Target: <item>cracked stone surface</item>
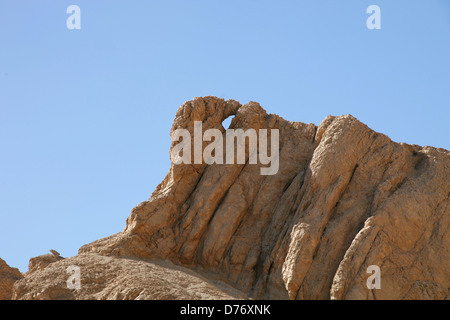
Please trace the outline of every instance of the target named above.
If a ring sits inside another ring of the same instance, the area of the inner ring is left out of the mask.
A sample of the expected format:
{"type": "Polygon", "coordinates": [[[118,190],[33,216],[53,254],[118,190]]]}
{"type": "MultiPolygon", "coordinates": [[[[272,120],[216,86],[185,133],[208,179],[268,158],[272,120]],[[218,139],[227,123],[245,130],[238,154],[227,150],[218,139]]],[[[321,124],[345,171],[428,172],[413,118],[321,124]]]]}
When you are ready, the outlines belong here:
{"type": "MultiPolygon", "coordinates": [[[[122,293],[132,289],[127,279],[113,285],[115,278],[110,275],[111,269],[97,263],[103,258],[114,262],[164,260],[226,283],[238,292],[252,298],[263,299],[449,299],[450,271],[449,247],[450,155],[448,150],[393,142],[387,136],[372,130],[351,115],[329,116],[318,125],[287,121],[277,115],[269,114],[255,101],[243,105],[233,100],[226,101],[215,97],[200,97],[184,103],[177,111],[171,131],[187,128],[193,138],[193,121],[202,121],[203,129],[215,128],[225,132],[221,122],[234,115],[230,128],[279,129],[279,170],[276,175],[260,175],[261,164],[210,165],[202,164],[172,164],[166,177],[147,200],[133,208],[123,231],[81,247],[78,256],[69,259],[90,258],[100,276],[106,279],[105,287],[85,294],[62,292],[58,297],[75,298],[149,298],[136,293],[122,293]],[[366,271],[370,265],[378,265],[381,271],[381,289],[368,289],[365,282],[370,275],[366,271]]],[[[46,282],[47,289],[56,283],[51,277],[67,259],[51,263],[15,283],[14,298],[31,298],[43,291],[43,277],[50,277],[46,282]]],[[[225,293],[217,291],[210,296],[223,297],[225,293]]],[[[178,290],[180,298],[186,297],[178,290]]]]}

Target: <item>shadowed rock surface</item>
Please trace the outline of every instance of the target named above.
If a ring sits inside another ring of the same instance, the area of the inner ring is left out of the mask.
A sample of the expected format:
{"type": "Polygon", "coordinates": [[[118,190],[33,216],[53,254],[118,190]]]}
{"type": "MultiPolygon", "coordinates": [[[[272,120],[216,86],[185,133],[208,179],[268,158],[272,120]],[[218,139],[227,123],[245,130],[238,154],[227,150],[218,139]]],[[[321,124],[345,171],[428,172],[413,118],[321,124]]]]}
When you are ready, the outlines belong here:
{"type": "MultiPolygon", "coordinates": [[[[326,117],[319,126],[287,121],[276,115],[268,114],[255,101],[242,105],[236,101],[204,96],[185,103],[178,110],[171,130],[186,129],[193,135],[194,121],[203,121],[203,130],[215,128],[225,132],[221,122],[234,115],[230,128],[279,129],[279,170],[276,175],[260,175],[261,164],[208,165],[204,164],[172,164],[167,175],[148,200],[141,203],[133,209],[122,232],[81,247],[72,264],[82,263],[75,259],[90,257],[100,277],[106,278],[104,287],[87,294],[63,292],[56,297],[80,299],[93,298],[166,298],[166,295],[141,295],[143,291],[133,291],[133,282],[125,281],[119,283],[110,273],[130,272],[126,268],[110,270],[108,263],[101,264],[102,259],[111,259],[111,264],[152,259],[165,260],[220,280],[252,298],[281,299],[448,299],[450,261],[449,248],[450,154],[448,150],[393,142],[385,135],[375,132],[350,115],[326,117]],[[366,282],[369,275],[366,271],[370,265],[378,265],[381,271],[381,289],[367,289],[366,282]]],[[[34,298],[43,290],[55,284],[51,274],[63,271],[67,258],[27,275],[15,285],[15,298],[34,298]]],[[[181,290],[167,298],[185,298],[181,290]]],[[[211,298],[222,298],[223,292],[215,292],[211,298]]],[[[95,282],[95,275],[89,281],[95,282]]]]}
{"type": "Polygon", "coordinates": [[[11,268],[5,261],[0,258],[0,300],[10,300],[12,296],[14,282],[24,277],[17,268],[11,268]]]}

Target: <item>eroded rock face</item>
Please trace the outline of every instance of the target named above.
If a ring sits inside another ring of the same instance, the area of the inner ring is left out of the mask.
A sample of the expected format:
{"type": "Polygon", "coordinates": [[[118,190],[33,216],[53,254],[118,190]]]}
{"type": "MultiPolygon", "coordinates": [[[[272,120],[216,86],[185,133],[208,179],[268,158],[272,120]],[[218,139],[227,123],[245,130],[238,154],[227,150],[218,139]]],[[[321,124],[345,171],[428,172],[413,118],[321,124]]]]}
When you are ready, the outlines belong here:
{"type": "Polygon", "coordinates": [[[257,298],[306,299],[408,299],[445,299],[449,287],[448,230],[449,225],[450,155],[447,150],[392,142],[387,136],[375,132],[350,115],[326,118],[319,126],[287,121],[276,115],[268,115],[255,101],[242,106],[234,100],[225,101],[214,97],[206,97],[187,102],[179,108],[172,129],[184,128],[193,133],[193,121],[202,121],[204,129],[216,128],[224,132],[221,122],[231,115],[235,115],[230,128],[280,129],[280,169],[276,175],[264,176],[259,174],[260,165],[172,165],[168,174],[149,199],[133,209],[123,232],[82,247],[79,252],[96,252],[107,255],[168,259],[178,264],[216,272],[227,282],[257,298]],[[382,290],[368,290],[366,285],[368,265],[377,265],[381,268],[382,290]]]}
{"type": "MultiPolygon", "coordinates": [[[[393,142],[385,135],[375,132],[350,115],[326,118],[319,126],[287,121],[276,115],[268,114],[255,101],[244,105],[232,100],[204,97],[184,103],[178,110],[171,130],[186,129],[193,135],[194,121],[202,121],[203,129],[215,128],[223,132],[222,120],[234,115],[230,128],[279,129],[279,170],[276,175],[260,175],[261,164],[172,164],[168,174],[149,199],[133,208],[123,231],[81,247],[78,255],[93,254],[121,258],[169,260],[175,264],[216,275],[225,282],[255,298],[274,299],[442,299],[448,298],[450,262],[448,254],[449,250],[450,154],[447,150],[393,142]],[[369,275],[366,271],[370,265],[380,266],[381,274],[381,289],[368,289],[366,282],[369,275]]],[[[34,275],[19,282],[34,281],[34,275]]]]}
{"type": "Polygon", "coordinates": [[[58,261],[64,259],[63,257],[59,256],[59,254],[55,254],[51,253],[53,254],[46,254],[31,258],[30,257],[28,268],[28,272],[27,270],[26,275],[28,275],[35,272],[35,271],[40,270],[45,268],[50,264],[58,261]]]}
{"type": "Polygon", "coordinates": [[[0,300],[10,300],[12,296],[13,288],[14,283],[18,280],[22,278],[23,276],[20,271],[16,268],[11,268],[5,261],[0,258],[0,300]]]}
{"type": "Polygon", "coordinates": [[[23,279],[15,283],[13,299],[34,300],[141,300],[166,299],[227,299],[246,298],[244,294],[219,281],[211,281],[185,268],[175,266],[167,262],[145,261],[102,256],[94,254],[80,254],[74,257],[58,260],[44,268],[35,270],[32,274],[28,275],[23,279]],[[79,269],[79,286],[73,280],[73,266],[79,269]]]}

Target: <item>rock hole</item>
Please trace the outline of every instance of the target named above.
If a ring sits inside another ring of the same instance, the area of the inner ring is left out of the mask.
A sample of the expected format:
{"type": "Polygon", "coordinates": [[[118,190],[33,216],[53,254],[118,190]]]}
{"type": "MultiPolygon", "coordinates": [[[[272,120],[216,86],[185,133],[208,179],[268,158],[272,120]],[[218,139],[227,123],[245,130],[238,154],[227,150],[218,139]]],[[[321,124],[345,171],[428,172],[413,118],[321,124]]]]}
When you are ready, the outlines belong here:
{"type": "Polygon", "coordinates": [[[232,121],[234,117],[234,115],[227,117],[224,121],[223,119],[222,125],[224,129],[229,129],[232,121]]]}

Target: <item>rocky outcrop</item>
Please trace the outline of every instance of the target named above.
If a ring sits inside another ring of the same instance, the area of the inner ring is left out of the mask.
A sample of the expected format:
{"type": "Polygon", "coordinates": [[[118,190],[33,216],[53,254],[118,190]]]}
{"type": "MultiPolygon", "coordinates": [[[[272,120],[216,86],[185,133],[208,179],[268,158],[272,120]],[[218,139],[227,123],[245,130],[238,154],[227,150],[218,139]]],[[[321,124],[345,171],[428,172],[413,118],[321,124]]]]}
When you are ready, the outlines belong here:
{"type": "Polygon", "coordinates": [[[52,263],[56,262],[60,260],[65,259],[58,254],[55,250],[50,250],[52,254],[46,254],[31,258],[29,261],[28,270],[26,274],[27,275],[28,275],[35,272],[35,271],[40,270],[45,268],[52,263]]]}
{"type": "Polygon", "coordinates": [[[11,299],[13,290],[13,286],[15,282],[23,277],[20,271],[16,268],[11,268],[5,261],[0,258],[0,300],[7,300],[11,299]]]}
{"type": "MultiPolygon", "coordinates": [[[[447,150],[393,142],[385,135],[375,132],[350,115],[327,117],[319,126],[287,121],[276,115],[268,114],[255,101],[241,106],[237,101],[206,97],[184,103],[178,110],[171,131],[187,129],[193,137],[194,121],[202,121],[203,130],[214,128],[226,134],[221,122],[232,115],[231,129],[279,129],[279,171],[274,175],[260,175],[261,164],[177,164],[172,164],[167,175],[148,200],[141,203],[132,210],[123,231],[79,248],[79,256],[93,254],[100,259],[162,259],[203,273],[214,274],[226,283],[254,298],[277,299],[448,299],[450,261],[448,255],[449,249],[450,154],[447,150]],[[381,273],[381,289],[367,289],[366,280],[371,275],[366,272],[371,265],[379,266],[381,273]]],[[[27,298],[38,284],[37,275],[33,274],[17,283],[16,297],[27,298]]],[[[104,276],[111,270],[98,268],[104,276]]],[[[101,294],[93,297],[113,297],[101,294]]]]}
{"type": "Polygon", "coordinates": [[[38,269],[15,284],[13,299],[38,300],[141,300],[168,299],[244,299],[246,295],[219,281],[215,281],[213,277],[207,279],[192,271],[164,261],[147,261],[109,257],[92,254],[80,254],[74,257],[59,260],[42,269],[38,269]],[[69,284],[74,274],[73,267],[79,268],[79,286],[69,284]]]}

